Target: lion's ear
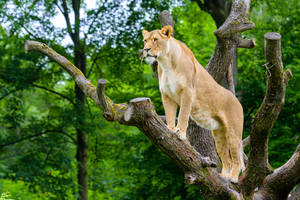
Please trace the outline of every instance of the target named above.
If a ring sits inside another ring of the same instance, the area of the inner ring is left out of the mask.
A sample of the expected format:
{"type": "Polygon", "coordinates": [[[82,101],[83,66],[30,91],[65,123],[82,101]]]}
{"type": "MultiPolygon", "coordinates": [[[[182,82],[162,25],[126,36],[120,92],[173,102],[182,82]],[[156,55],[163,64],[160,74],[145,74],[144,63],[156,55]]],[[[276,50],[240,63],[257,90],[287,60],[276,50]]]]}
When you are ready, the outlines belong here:
{"type": "Polygon", "coordinates": [[[164,26],[163,26],[161,30],[161,33],[169,38],[171,37],[173,33],[173,30],[172,26],[168,25],[164,26]]]}
{"type": "Polygon", "coordinates": [[[142,33],[143,37],[145,37],[145,35],[149,32],[147,30],[143,30],[142,33]]]}

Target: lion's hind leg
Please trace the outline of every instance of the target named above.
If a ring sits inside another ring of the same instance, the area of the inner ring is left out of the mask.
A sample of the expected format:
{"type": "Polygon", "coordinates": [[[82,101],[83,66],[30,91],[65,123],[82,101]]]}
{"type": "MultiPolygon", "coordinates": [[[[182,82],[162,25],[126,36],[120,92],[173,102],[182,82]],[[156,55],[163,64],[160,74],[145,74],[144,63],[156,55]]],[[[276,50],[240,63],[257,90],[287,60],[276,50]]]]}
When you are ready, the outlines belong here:
{"type": "Polygon", "coordinates": [[[242,142],[242,138],[240,135],[240,133],[236,133],[232,128],[228,128],[230,129],[226,132],[226,137],[228,142],[230,154],[232,162],[232,170],[230,176],[233,182],[238,182],[238,180],[239,174],[244,165],[243,160],[243,153],[242,142]]]}
{"type": "Polygon", "coordinates": [[[221,160],[222,164],[222,168],[221,175],[225,178],[226,178],[230,177],[231,171],[231,161],[229,149],[229,145],[227,141],[226,135],[225,135],[226,133],[224,129],[219,129],[217,130],[213,130],[212,133],[216,146],[216,149],[221,160]]]}

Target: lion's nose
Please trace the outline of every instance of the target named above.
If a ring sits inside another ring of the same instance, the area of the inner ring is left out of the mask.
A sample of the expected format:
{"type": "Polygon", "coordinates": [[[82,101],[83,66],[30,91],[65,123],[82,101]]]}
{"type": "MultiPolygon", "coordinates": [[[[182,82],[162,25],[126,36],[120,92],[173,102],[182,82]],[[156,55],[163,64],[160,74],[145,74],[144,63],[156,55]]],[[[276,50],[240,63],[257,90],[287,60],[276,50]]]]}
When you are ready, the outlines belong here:
{"type": "Polygon", "coordinates": [[[147,52],[150,52],[148,51],[152,48],[145,48],[144,50],[147,52]]]}

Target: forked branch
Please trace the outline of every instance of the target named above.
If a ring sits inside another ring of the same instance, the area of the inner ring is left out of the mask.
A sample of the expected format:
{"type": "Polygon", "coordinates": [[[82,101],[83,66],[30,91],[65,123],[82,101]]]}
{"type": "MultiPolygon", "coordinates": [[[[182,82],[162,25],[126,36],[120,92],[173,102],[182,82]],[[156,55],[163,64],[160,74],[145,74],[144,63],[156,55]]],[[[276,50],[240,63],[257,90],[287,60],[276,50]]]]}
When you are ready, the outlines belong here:
{"type": "MultiPolygon", "coordinates": [[[[237,47],[241,47],[244,45],[240,38],[240,34],[244,31],[252,29],[254,27],[254,23],[248,20],[249,10],[250,4],[250,0],[237,0],[233,1],[230,13],[228,17],[222,26],[217,29],[214,33],[216,36],[217,41],[216,42],[215,50],[209,62],[206,67],[207,70],[214,79],[220,84],[224,77],[226,77],[226,74],[231,63],[237,47]]],[[[254,45],[252,42],[247,45],[254,45]]]]}
{"type": "Polygon", "coordinates": [[[272,173],[272,169],[269,167],[268,156],[268,137],[284,103],[286,86],[288,81],[292,76],[290,70],[284,71],[281,57],[281,36],[277,33],[267,33],[265,36],[265,51],[267,75],[267,89],[265,97],[259,109],[255,115],[251,125],[250,142],[250,148],[247,167],[241,181],[241,185],[246,196],[249,196],[254,189],[260,185],[268,174],[272,173]]]}

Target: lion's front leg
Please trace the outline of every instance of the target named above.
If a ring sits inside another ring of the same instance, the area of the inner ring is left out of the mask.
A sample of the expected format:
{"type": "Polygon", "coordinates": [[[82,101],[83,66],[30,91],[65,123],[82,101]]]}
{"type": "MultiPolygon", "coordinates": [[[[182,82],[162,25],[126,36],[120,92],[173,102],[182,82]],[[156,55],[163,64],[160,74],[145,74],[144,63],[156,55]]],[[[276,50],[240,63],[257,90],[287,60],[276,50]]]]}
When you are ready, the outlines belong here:
{"type": "Polygon", "coordinates": [[[167,124],[169,129],[174,130],[175,130],[175,122],[177,109],[178,105],[171,99],[165,94],[162,91],[162,100],[165,112],[167,124]]]}
{"type": "Polygon", "coordinates": [[[188,126],[189,117],[191,112],[192,98],[192,90],[187,88],[185,88],[182,92],[180,102],[180,110],[178,118],[178,122],[176,128],[180,129],[179,130],[180,136],[182,139],[186,139],[186,130],[188,126]]]}

